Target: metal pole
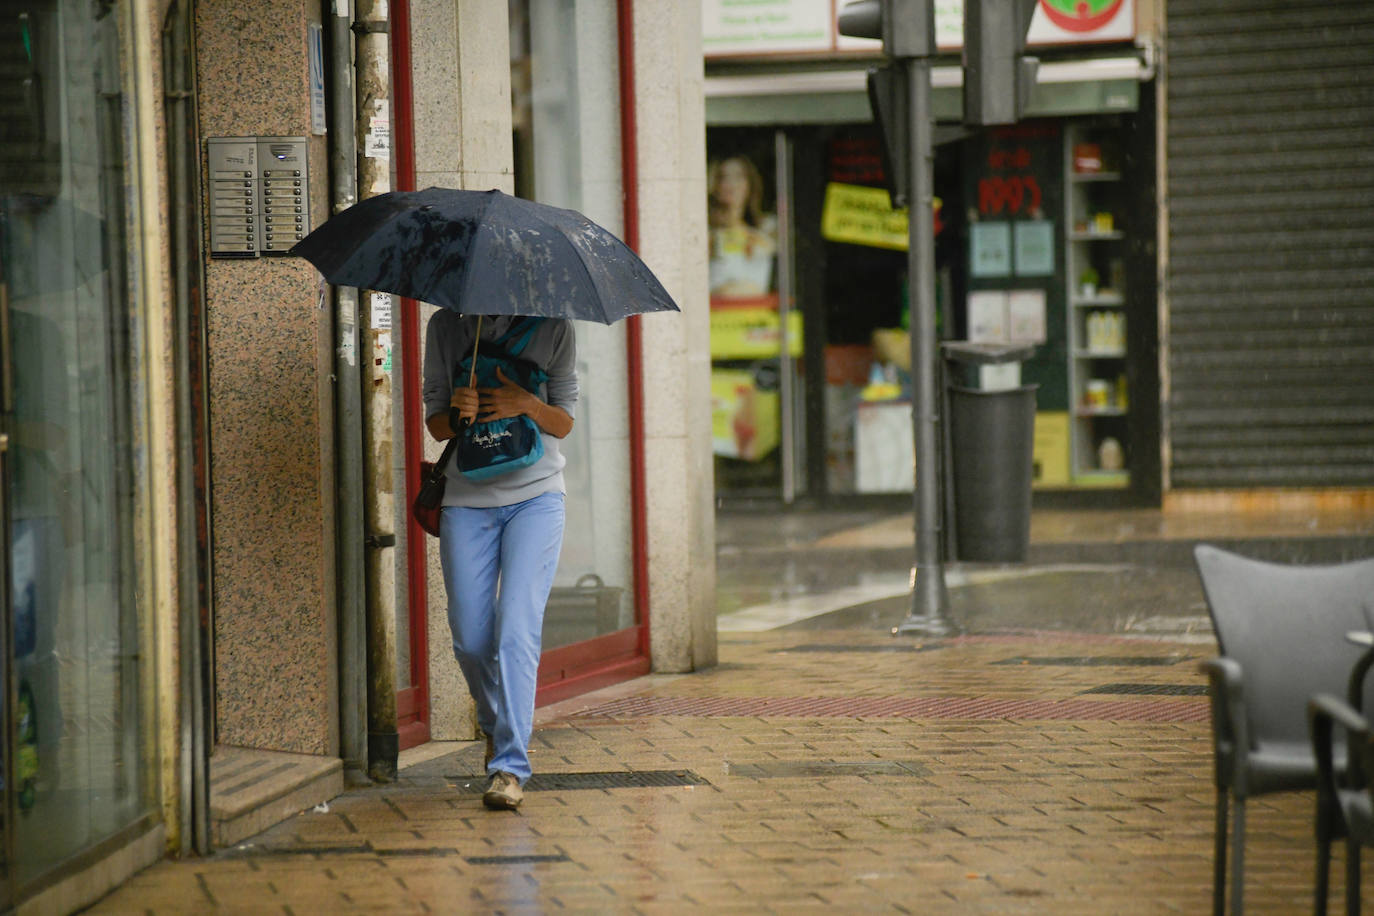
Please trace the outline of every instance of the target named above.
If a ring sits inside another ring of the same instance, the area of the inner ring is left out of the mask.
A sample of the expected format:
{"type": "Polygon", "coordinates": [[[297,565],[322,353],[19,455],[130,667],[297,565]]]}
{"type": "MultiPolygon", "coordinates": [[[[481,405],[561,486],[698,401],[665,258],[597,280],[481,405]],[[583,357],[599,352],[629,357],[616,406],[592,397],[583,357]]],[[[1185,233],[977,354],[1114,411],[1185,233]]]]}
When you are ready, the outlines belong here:
{"type": "MultiPolygon", "coordinates": [[[[395,482],[393,473],[392,346],[391,320],[393,296],[368,291],[366,305],[359,310],[366,370],[362,409],[364,416],[364,492],[367,533],[367,684],[368,774],[376,781],[391,781],[397,776],[399,745],[396,682],[396,553],[395,482]]],[[[386,0],[356,0],[353,30],[356,34],[357,134],[368,139],[357,162],[359,200],[390,191],[389,39],[386,0]]]]}
{"type": "Polygon", "coordinates": [[[792,220],[792,170],[791,147],[785,132],[779,129],[775,134],[775,158],[777,214],[777,255],[779,342],[778,367],[779,371],[781,496],[785,505],[794,503],[796,492],[795,469],[796,456],[794,399],[796,392],[789,325],[794,293],[794,267],[791,242],[792,220]]]}
{"type": "Polygon", "coordinates": [[[914,498],[915,534],[915,563],[911,613],[895,630],[896,635],[945,636],[959,631],[949,618],[940,539],[941,494],[938,373],[934,291],[933,163],[930,58],[905,59],[909,120],[909,173],[910,183],[908,274],[910,307],[913,435],[916,460],[916,484],[914,498]]]}
{"type": "MultiPolygon", "coordinates": [[[[366,589],[361,381],[358,340],[358,290],[338,286],[335,298],[336,445],[338,482],[337,535],[339,643],[340,751],[346,780],[351,784],[366,783],[367,759],[365,601],[366,589]]],[[[353,67],[353,38],[349,3],[336,0],[330,26],[330,98],[329,149],[332,178],[331,207],[335,214],[356,203],[356,150],[353,67]]]]}

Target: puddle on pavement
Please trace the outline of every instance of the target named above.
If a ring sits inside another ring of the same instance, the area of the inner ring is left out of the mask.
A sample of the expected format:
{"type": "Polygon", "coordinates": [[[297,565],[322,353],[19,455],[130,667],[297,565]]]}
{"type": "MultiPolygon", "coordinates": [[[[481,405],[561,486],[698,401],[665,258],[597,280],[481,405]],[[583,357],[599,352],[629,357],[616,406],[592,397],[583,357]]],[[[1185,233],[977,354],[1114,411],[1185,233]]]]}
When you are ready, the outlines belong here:
{"type": "MultiPolygon", "coordinates": [[[[950,618],[967,632],[975,633],[1011,629],[1042,629],[1205,642],[1213,638],[1197,574],[1192,568],[1077,564],[1039,567],[997,567],[955,566],[946,571],[950,618]]],[[[902,572],[859,569],[852,562],[831,564],[813,556],[801,561],[790,559],[770,570],[761,568],[725,570],[718,587],[723,631],[731,628],[729,621],[742,619],[741,610],[757,611],[764,605],[769,615],[737,629],[846,629],[891,629],[911,612],[908,587],[902,572]],[[844,595],[863,597],[865,589],[889,594],[845,604],[844,595]],[[830,607],[822,598],[828,594],[838,598],[830,607]]]]}

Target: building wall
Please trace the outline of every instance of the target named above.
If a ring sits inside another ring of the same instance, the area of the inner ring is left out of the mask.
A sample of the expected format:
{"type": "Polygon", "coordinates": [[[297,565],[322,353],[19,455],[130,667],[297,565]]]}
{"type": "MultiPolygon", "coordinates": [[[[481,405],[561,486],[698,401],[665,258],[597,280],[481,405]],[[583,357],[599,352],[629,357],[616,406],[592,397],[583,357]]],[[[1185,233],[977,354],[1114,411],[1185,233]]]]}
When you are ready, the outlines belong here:
{"type": "Polygon", "coordinates": [[[682,308],[681,316],[643,321],[643,347],[649,550],[651,660],[655,671],[684,672],[716,664],[716,649],[713,455],[711,449],[709,314],[707,275],[704,79],[699,4],[634,3],[636,98],[641,254],[682,308]]]}
{"type": "MultiPolygon", "coordinates": [[[[242,260],[209,260],[206,266],[213,550],[212,567],[215,614],[215,685],[219,741],[224,744],[326,755],[338,753],[335,590],[333,410],[331,310],[319,307],[318,275],[308,262],[293,257],[242,260]]],[[[282,3],[271,0],[209,0],[196,5],[201,136],[309,136],[307,24],[321,19],[318,2],[282,3]]],[[[316,222],[327,210],[328,175],[323,138],[311,138],[312,212],[316,222]]]]}

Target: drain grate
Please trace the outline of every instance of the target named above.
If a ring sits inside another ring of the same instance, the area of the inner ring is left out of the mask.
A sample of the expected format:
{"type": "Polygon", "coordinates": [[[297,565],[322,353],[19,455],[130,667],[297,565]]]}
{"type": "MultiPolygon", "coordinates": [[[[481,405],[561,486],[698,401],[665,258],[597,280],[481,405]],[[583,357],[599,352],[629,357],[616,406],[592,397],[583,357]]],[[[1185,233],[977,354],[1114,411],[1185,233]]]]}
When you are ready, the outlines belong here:
{"type": "Polygon", "coordinates": [[[795,761],[767,761],[752,763],[728,763],[728,771],[731,775],[756,779],[779,778],[818,778],[886,776],[909,777],[922,777],[930,775],[929,767],[917,761],[859,761],[855,762],[795,761]]]}
{"type": "MultiPolygon", "coordinates": [[[[535,773],[524,784],[525,791],[563,791],[632,788],[661,788],[711,785],[706,779],[689,770],[648,770],[642,771],[577,772],[569,773],[535,773]]],[[[445,778],[458,784],[461,790],[468,794],[482,794],[485,790],[485,782],[466,775],[450,775],[445,778]]]]}
{"type": "Polygon", "coordinates": [[[932,651],[945,648],[947,644],[937,642],[912,645],[908,644],[804,644],[772,650],[775,653],[791,653],[796,652],[813,653],[912,653],[932,651]]]}
{"type": "Polygon", "coordinates": [[[1056,657],[1018,656],[993,662],[994,665],[1022,665],[1088,667],[1110,667],[1114,666],[1133,667],[1168,666],[1187,660],[1188,656],[1166,656],[1162,657],[1142,656],[1062,656],[1056,657]]]}
{"type": "Polygon", "coordinates": [[[1209,714],[1207,704],[1172,700],[1130,699],[1119,700],[1074,698],[1055,700],[948,696],[926,697],[681,697],[631,696],[578,711],[569,717],[583,719],[622,719],[660,716],[721,717],[887,718],[894,719],[1057,720],[1157,722],[1206,722],[1209,714]]]}
{"type": "Polygon", "coordinates": [[[458,850],[453,847],[380,847],[373,845],[370,841],[360,844],[344,845],[261,845],[254,843],[245,843],[223,850],[216,850],[216,858],[249,858],[271,856],[349,856],[367,855],[385,857],[443,858],[458,855],[458,850]]]}
{"type": "Polygon", "coordinates": [[[1084,691],[1084,695],[1097,694],[1155,696],[1207,696],[1207,686],[1198,684],[1155,684],[1133,683],[1116,683],[1103,685],[1084,691]]]}
{"type": "Polygon", "coordinates": [[[544,855],[532,854],[506,855],[465,857],[464,861],[471,865],[513,865],[547,863],[571,862],[570,858],[564,854],[548,854],[544,855]]]}

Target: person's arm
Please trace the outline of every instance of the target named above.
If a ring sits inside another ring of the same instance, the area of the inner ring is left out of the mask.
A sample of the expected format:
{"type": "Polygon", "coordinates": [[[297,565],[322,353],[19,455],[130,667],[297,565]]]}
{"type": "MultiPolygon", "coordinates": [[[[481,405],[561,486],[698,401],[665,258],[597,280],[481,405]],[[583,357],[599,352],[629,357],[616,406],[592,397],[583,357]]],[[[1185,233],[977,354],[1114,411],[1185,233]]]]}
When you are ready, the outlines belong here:
{"type": "MultiPolygon", "coordinates": [[[[524,415],[529,417],[546,433],[560,439],[565,438],[572,430],[574,423],[572,416],[562,408],[549,404],[511,380],[498,367],[497,374],[502,383],[501,387],[477,389],[480,400],[477,419],[488,421],[524,415]]],[[[455,393],[455,402],[460,392],[472,389],[457,389],[455,393]]]]}
{"type": "Polygon", "coordinates": [[[462,344],[462,339],[454,337],[459,333],[461,320],[451,312],[441,310],[432,316],[427,327],[422,372],[422,391],[426,427],[434,439],[442,441],[452,438],[456,433],[452,421],[453,408],[457,408],[460,415],[470,420],[475,418],[478,408],[478,395],[474,388],[452,388],[451,380],[454,349],[462,344]]]}
{"type": "Polygon", "coordinates": [[[464,387],[454,389],[449,402],[450,410],[439,410],[426,418],[426,425],[432,437],[440,442],[449,439],[456,435],[453,425],[453,408],[458,410],[458,422],[475,420],[480,407],[480,396],[477,389],[464,387]]]}

